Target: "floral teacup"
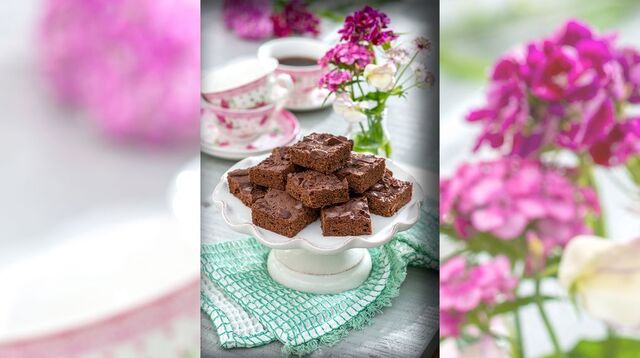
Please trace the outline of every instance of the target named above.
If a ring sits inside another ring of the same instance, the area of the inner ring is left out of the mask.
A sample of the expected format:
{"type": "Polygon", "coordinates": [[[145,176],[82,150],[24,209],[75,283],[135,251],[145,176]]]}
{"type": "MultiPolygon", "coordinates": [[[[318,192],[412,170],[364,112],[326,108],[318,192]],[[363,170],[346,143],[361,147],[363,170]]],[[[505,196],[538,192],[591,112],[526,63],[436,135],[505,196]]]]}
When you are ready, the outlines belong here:
{"type": "Polygon", "coordinates": [[[202,77],[202,95],[205,101],[214,106],[229,109],[249,109],[262,107],[280,101],[289,94],[293,85],[290,75],[275,72],[279,62],[273,58],[266,57],[264,58],[245,58],[208,72],[202,77]]]}
{"type": "Polygon", "coordinates": [[[257,108],[249,109],[234,109],[219,107],[211,105],[205,106],[208,113],[209,120],[213,122],[220,131],[221,135],[229,140],[241,143],[249,142],[266,132],[273,117],[279,114],[282,109],[282,102],[275,104],[268,104],[257,108]]]}
{"type": "Polygon", "coordinates": [[[288,106],[293,107],[305,107],[314,106],[316,100],[311,94],[318,89],[318,83],[323,74],[328,71],[316,63],[326,52],[330,48],[327,44],[321,41],[309,38],[297,37],[288,37],[269,41],[260,46],[258,53],[258,58],[263,59],[274,58],[278,59],[279,63],[277,67],[276,73],[289,75],[293,82],[293,89],[288,101],[288,106]]]}

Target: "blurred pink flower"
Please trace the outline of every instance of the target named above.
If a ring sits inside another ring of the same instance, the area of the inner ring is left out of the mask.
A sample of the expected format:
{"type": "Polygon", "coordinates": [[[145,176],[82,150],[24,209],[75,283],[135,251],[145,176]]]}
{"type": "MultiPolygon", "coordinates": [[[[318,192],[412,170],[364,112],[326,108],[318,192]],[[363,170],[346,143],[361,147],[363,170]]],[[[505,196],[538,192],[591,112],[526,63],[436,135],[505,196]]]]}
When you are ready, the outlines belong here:
{"type": "Polygon", "coordinates": [[[44,4],[44,13],[39,29],[39,61],[45,76],[58,98],[68,104],[82,108],[109,134],[115,137],[141,139],[153,142],[173,142],[197,137],[199,127],[199,90],[200,72],[199,3],[195,1],[147,0],[132,2],[121,0],[47,0],[44,4]]]}
{"type": "Polygon", "coordinates": [[[240,37],[244,39],[255,40],[263,39],[272,36],[274,27],[271,17],[271,5],[270,1],[258,0],[224,0],[223,5],[223,17],[226,27],[234,32],[240,37]]]}
{"type": "MultiPolygon", "coordinates": [[[[570,19],[552,36],[527,44],[523,54],[508,54],[498,60],[493,69],[488,88],[486,105],[469,113],[467,120],[482,122],[483,130],[477,141],[476,149],[484,143],[494,148],[505,148],[510,156],[535,157],[544,149],[552,147],[569,149],[579,154],[590,154],[597,164],[608,166],[623,164],[631,154],[640,154],[634,147],[619,151],[603,151],[597,148],[609,147],[617,123],[625,123],[624,114],[618,112],[624,103],[635,103],[640,101],[640,55],[633,49],[615,49],[615,36],[608,35],[602,36],[596,34],[586,24],[570,19]]],[[[640,141],[640,136],[633,136],[635,140],[640,141]]]]}
{"type": "Polygon", "coordinates": [[[559,169],[543,167],[539,162],[520,159],[515,157],[507,157],[497,160],[464,164],[458,168],[451,178],[440,180],[440,215],[443,223],[452,225],[457,234],[464,239],[472,239],[477,233],[485,233],[502,240],[511,240],[521,237],[538,240],[542,248],[538,255],[548,256],[556,247],[563,247],[576,235],[590,233],[590,228],[584,223],[587,213],[599,214],[599,208],[596,196],[591,188],[575,186],[566,176],[572,174],[559,169]]]}
{"type": "Polygon", "coordinates": [[[440,301],[441,335],[445,337],[450,336],[455,337],[460,335],[460,329],[465,319],[465,315],[472,311],[482,303],[487,306],[491,306],[503,301],[513,299],[514,295],[513,291],[517,284],[517,280],[511,273],[509,262],[505,256],[498,256],[490,261],[472,267],[462,256],[457,256],[448,260],[440,269],[440,301]]]}
{"type": "Polygon", "coordinates": [[[275,36],[280,37],[288,36],[294,33],[299,34],[309,33],[315,36],[319,35],[319,31],[320,19],[308,9],[307,5],[302,0],[290,0],[284,7],[283,11],[279,13],[274,13],[271,17],[273,24],[273,31],[275,36]]]}
{"type": "Polygon", "coordinates": [[[319,34],[320,19],[310,10],[305,2],[300,0],[290,0],[284,4],[282,11],[274,13],[272,1],[262,0],[223,0],[223,16],[226,27],[234,32],[241,38],[251,40],[261,40],[272,36],[285,37],[294,34],[304,34],[308,33],[314,36],[319,34]]]}

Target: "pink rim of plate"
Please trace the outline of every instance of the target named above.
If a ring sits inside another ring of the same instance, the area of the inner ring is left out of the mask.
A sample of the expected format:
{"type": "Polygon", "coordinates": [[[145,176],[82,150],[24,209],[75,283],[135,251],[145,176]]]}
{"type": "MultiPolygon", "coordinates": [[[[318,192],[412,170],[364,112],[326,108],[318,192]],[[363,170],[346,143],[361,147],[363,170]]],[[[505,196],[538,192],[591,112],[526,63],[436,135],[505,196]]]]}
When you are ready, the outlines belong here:
{"type": "MultiPolygon", "coordinates": [[[[97,319],[92,323],[64,329],[56,332],[23,338],[7,342],[0,342],[0,357],[40,357],[54,355],[74,356],[97,350],[107,350],[116,344],[124,342],[141,342],[141,336],[153,329],[163,328],[169,338],[173,333],[170,327],[174,320],[181,317],[198,316],[200,311],[193,307],[199,307],[199,279],[196,279],[169,293],[162,295],[155,299],[101,319],[97,319]]],[[[134,345],[141,355],[144,347],[134,345]]]]}
{"type": "Polygon", "coordinates": [[[236,95],[253,90],[258,87],[265,84],[267,80],[268,75],[265,75],[253,81],[235,88],[225,90],[220,92],[216,92],[202,93],[202,97],[206,100],[213,99],[217,99],[223,97],[236,95]]]}
{"type": "MultiPolygon", "coordinates": [[[[207,143],[207,146],[214,146],[218,150],[223,151],[227,153],[240,154],[240,153],[250,155],[254,153],[262,152],[277,147],[289,144],[300,132],[300,125],[296,116],[291,112],[283,109],[277,116],[276,120],[284,125],[280,126],[284,129],[284,134],[281,134],[282,140],[267,147],[258,147],[253,144],[265,136],[271,136],[272,134],[268,132],[264,133],[252,142],[240,145],[232,143],[229,139],[224,145],[213,143],[207,143]],[[240,146],[243,148],[236,147],[234,146],[240,146]],[[248,147],[252,149],[247,149],[248,147]]],[[[219,129],[211,129],[216,131],[219,129]]]]}

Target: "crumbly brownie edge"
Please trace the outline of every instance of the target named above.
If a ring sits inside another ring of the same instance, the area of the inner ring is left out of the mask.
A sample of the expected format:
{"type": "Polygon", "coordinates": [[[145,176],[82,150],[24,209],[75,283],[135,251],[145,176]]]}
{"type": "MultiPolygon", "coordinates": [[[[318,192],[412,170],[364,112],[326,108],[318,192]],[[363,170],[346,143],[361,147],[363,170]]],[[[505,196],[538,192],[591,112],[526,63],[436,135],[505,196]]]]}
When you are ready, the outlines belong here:
{"type": "Polygon", "coordinates": [[[381,180],[385,172],[386,166],[384,159],[370,171],[361,177],[353,176],[347,176],[347,179],[352,190],[356,193],[360,194],[366,191],[380,180],[381,180]]]}
{"type": "Polygon", "coordinates": [[[388,217],[392,216],[409,202],[411,199],[413,188],[412,182],[408,186],[394,201],[386,202],[365,193],[365,197],[367,197],[369,205],[369,209],[371,213],[382,216],[388,217]]]}
{"type": "Polygon", "coordinates": [[[345,146],[338,151],[336,153],[321,160],[311,158],[308,154],[302,153],[294,148],[290,149],[291,161],[295,164],[310,169],[312,169],[326,174],[334,172],[345,165],[351,153],[351,149],[345,146]]]}
{"type": "Polygon", "coordinates": [[[283,171],[279,173],[274,173],[264,169],[254,167],[249,170],[249,179],[251,183],[262,186],[275,189],[284,190],[285,188],[287,175],[294,170],[287,171],[283,171]]]}
{"type": "Polygon", "coordinates": [[[289,237],[293,237],[307,226],[316,220],[318,216],[317,210],[308,209],[303,212],[297,220],[293,221],[287,221],[284,219],[277,217],[266,211],[257,209],[252,205],[251,210],[253,224],[281,235],[289,237]]]}
{"type": "Polygon", "coordinates": [[[287,193],[294,198],[301,201],[304,206],[311,208],[318,209],[325,206],[338,204],[346,202],[349,200],[349,192],[348,188],[340,188],[337,190],[328,190],[330,189],[317,190],[312,193],[294,184],[289,184],[289,181],[287,184],[287,193]]]}
{"type": "Polygon", "coordinates": [[[323,236],[351,236],[370,235],[372,232],[372,224],[370,219],[360,218],[357,220],[342,219],[338,218],[330,219],[321,214],[321,227],[323,236]]]}

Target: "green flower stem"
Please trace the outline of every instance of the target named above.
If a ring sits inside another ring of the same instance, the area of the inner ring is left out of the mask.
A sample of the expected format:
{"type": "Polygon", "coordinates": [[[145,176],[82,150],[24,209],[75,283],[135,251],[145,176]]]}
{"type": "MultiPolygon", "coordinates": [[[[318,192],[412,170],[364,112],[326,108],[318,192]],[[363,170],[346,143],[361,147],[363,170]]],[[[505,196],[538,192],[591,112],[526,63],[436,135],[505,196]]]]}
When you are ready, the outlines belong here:
{"type": "Polygon", "coordinates": [[[627,161],[626,166],[628,172],[633,182],[639,187],[640,187],[640,156],[636,156],[631,158],[627,161]]]}
{"type": "Polygon", "coordinates": [[[540,289],[541,281],[538,277],[535,280],[535,290],[537,299],[536,299],[535,303],[540,315],[547,330],[547,332],[552,343],[555,353],[555,357],[559,358],[561,357],[565,357],[564,353],[563,353],[556,335],[548,317],[544,308],[540,289]]]}
{"type": "Polygon", "coordinates": [[[515,348],[514,356],[517,358],[524,358],[524,350],[523,345],[522,332],[520,314],[520,309],[516,308],[514,312],[515,336],[514,348],[515,348]]]}
{"type": "MultiPolygon", "coordinates": [[[[583,157],[580,157],[580,162],[579,167],[580,171],[579,184],[591,187],[595,191],[596,197],[600,198],[599,190],[596,182],[594,176],[593,169],[593,165],[590,161],[583,157]]],[[[604,217],[603,212],[598,216],[593,216],[590,221],[595,235],[602,237],[606,237],[606,229],[604,217]]]]}
{"type": "Polygon", "coordinates": [[[419,52],[420,51],[416,51],[409,61],[401,70],[399,74],[396,78],[396,82],[395,82],[394,86],[397,85],[400,80],[407,69],[415,59],[417,56],[419,52]]]}
{"type": "Polygon", "coordinates": [[[616,335],[614,330],[610,327],[607,327],[607,335],[606,348],[605,355],[609,356],[610,357],[616,357],[617,355],[616,335]]]}

